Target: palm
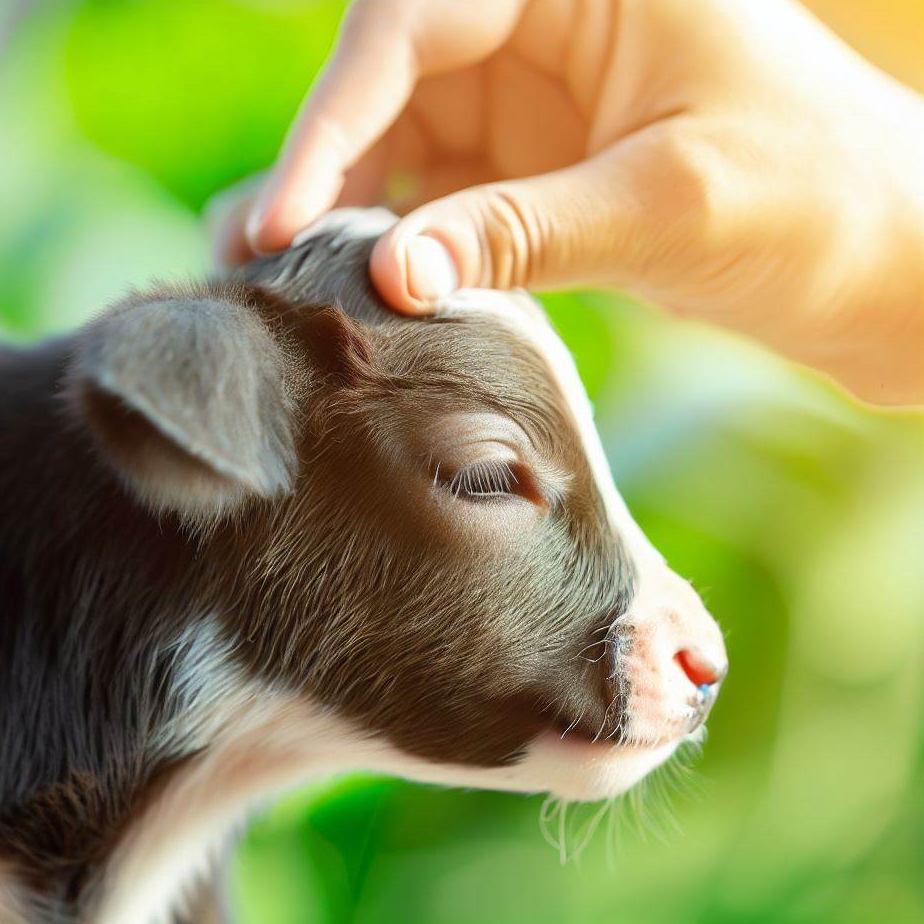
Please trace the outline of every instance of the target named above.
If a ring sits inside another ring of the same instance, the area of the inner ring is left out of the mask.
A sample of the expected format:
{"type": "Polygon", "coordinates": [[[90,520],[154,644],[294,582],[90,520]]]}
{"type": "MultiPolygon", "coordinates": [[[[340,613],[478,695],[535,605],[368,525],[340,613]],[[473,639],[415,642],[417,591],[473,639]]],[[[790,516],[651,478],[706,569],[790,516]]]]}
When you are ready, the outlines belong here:
{"type": "Polygon", "coordinates": [[[543,10],[533,4],[530,22],[526,15],[503,46],[478,63],[420,80],[409,102],[385,137],[348,173],[340,204],[365,204],[384,199],[401,213],[447,193],[481,183],[539,174],[576,163],[587,155],[589,142],[608,49],[601,47],[595,56],[583,38],[579,22],[562,29],[560,23],[536,22],[536,16],[549,18],[581,4],[556,3],[543,10]],[[549,35],[560,35],[560,47],[550,46],[549,35]],[[531,34],[543,37],[541,41],[532,41],[531,34]]]}

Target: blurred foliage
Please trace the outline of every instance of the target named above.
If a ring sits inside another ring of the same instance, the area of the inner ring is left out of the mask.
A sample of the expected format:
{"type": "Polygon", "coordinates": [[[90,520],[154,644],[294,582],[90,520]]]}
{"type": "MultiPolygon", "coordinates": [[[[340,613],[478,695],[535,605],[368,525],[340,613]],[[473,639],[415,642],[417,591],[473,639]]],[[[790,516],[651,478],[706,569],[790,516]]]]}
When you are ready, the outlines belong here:
{"type": "MultiPolygon", "coordinates": [[[[692,579],[725,629],[733,666],[691,787],[657,801],[643,789],[635,813],[617,805],[581,854],[563,865],[540,831],[541,799],[451,791],[361,777],[320,785],[286,799],[255,824],[239,850],[234,887],[244,924],[332,922],[572,922],[868,924],[917,924],[924,919],[924,421],[915,414],[878,414],[857,407],[834,389],[732,337],[673,321],[611,294],[549,295],[546,305],[573,351],[592,398],[618,483],[640,522],[676,569],[692,579]]],[[[221,0],[50,0],[30,7],[0,57],[0,323],[9,336],[29,338],[76,325],[125,289],[156,276],[183,277],[208,271],[208,244],[197,212],[213,191],[270,163],[294,111],[333,41],[341,3],[221,0]]],[[[597,807],[573,807],[565,820],[566,845],[577,846],[597,807]]],[[[924,13],[911,25],[923,40],[924,13]]]]}
{"type": "Polygon", "coordinates": [[[302,4],[234,2],[230,0],[158,0],[154,2],[101,2],[84,4],[74,19],[65,47],[67,85],[80,128],[89,139],[114,155],[142,167],[185,203],[196,209],[217,189],[268,164],[277,151],[281,133],[330,48],[343,4],[322,0],[302,4]]]}

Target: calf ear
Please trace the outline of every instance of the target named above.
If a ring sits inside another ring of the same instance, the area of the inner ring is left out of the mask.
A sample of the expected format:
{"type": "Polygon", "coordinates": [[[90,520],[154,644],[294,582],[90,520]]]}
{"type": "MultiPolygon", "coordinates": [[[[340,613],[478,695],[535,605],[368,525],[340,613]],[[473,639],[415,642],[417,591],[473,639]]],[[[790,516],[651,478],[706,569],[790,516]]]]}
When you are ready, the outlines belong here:
{"type": "Polygon", "coordinates": [[[250,497],[270,498],[289,491],[296,466],[294,438],[295,404],[289,391],[286,356],[260,317],[233,295],[205,292],[186,294],[157,293],[129,298],[82,331],[67,383],[68,393],[91,430],[102,454],[141,500],[156,510],[170,510],[193,519],[228,513],[250,497]]]}

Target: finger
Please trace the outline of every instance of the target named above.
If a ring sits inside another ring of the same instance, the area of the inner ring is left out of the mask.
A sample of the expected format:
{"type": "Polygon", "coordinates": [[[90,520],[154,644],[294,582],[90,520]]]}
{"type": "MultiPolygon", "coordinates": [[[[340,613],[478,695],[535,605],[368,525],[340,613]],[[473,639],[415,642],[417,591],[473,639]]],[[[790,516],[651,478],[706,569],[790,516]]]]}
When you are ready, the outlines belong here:
{"type": "Polygon", "coordinates": [[[519,287],[545,288],[599,284],[625,284],[638,281],[640,272],[659,273],[660,267],[651,268],[680,222],[688,222],[688,237],[695,238],[698,219],[695,210],[703,192],[696,170],[688,171],[672,146],[664,143],[666,134],[659,126],[575,166],[526,179],[494,183],[468,189],[426,204],[399,221],[377,244],[371,257],[370,274],[385,302],[404,314],[426,313],[456,288],[474,286],[504,289],[519,287]]]}
{"type": "Polygon", "coordinates": [[[264,178],[261,173],[250,177],[214,195],[206,204],[204,211],[204,220],[212,245],[213,262],[220,267],[229,267],[241,264],[252,258],[254,254],[244,231],[246,220],[252,209],[264,178]]]}
{"type": "Polygon", "coordinates": [[[304,105],[289,134],[281,156],[246,226],[251,245],[258,251],[274,251],[286,246],[298,230],[313,221],[334,204],[343,186],[345,171],[385,132],[405,106],[416,78],[416,67],[409,37],[400,23],[388,22],[377,12],[382,5],[360,4],[350,10],[336,52],[304,105]]]}
{"type": "Polygon", "coordinates": [[[418,172],[409,172],[406,177],[399,173],[387,187],[387,198],[385,204],[399,215],[405,215],[426,203],[466,188],[482,184],[498,179],[496,169],[482,161],[463,161],[461,162],[438,163],[418,172]]]}
{"type": "Polygon", "coordinates": [[[389,158],[389,148],[386,137],[375,144],[368,153],[364,155],[360,161],[346,172],[335,205],[337,207],[364,207],[380,204],[384,194],[389,158]]]}
{"type": "Polygon", "coordinates": [[[267,252],[286,246],[296,232],[332,206],[340,192],[346,173],[389,128],[404,108],[420,75],[476,62],[501,45],[513,27],[523,0],[495,0],[493,4],[441,3],[434,0],[366,0],[351,7],[333,57],[297,117],[272,176],[249,218],[246,231],[252,248],[267,252]]]}

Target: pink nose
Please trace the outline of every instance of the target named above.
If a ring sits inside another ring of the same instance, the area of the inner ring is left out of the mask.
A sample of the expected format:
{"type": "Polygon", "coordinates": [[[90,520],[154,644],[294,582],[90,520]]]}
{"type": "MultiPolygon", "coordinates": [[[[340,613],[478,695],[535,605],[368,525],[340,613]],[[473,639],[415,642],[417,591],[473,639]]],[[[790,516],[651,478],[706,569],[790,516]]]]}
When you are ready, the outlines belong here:
{"type": "Polygon", "coordinates": [[[699,687],[705,686],[710,687],[719,683],[727,673],[727,663],[716,664],[697,648],[684,648],[675,654],[674,659],[694,686],[699,687]]]}

